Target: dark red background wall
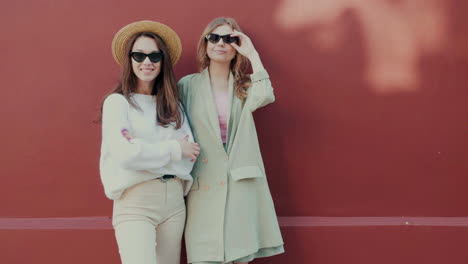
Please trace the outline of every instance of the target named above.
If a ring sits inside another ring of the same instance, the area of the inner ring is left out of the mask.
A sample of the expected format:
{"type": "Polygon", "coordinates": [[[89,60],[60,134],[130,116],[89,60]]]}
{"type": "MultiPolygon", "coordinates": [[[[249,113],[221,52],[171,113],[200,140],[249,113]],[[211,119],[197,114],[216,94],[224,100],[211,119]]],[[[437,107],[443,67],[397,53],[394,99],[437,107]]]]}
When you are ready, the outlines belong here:
{"type": "Polygon", "coordinates": [[[0,263],[117,263],[119,259],[109,220],[113,203],[104,197],[99,177],[100,126],[95,124],[101,99],[116,83],[120,72],[111,55],[110,44],[116,31],[130,22],[149,19],[166,23],[179,33],[183,44],[183,55],[175,70],[178,77],[194,72],[196,43],[205,25],[216,16],[233,16],[254,42],[274,85],[277,101],[256,113],[257,126],[270,185],[285,239],[287,253],[253,263],[465,263],[468,255],[464,249],[468,241],[468,123],[467,88],[468,44],[467,3],[461,0],[346,1],[342,0],[178,1],[25,1],[0,2],[0,55],[2,144],[0,174],[0,263]]]}

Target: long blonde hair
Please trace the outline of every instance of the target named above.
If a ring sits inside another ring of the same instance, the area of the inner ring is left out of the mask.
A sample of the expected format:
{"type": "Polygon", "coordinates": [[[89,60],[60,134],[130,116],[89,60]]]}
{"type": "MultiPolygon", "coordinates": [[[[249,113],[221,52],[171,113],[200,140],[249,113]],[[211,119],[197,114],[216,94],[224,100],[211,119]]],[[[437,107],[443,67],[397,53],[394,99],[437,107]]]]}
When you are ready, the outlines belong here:
{"type": "MultiPolygon", "coordinates": [[[[251,81],[250,76],[246,73],[250,67],[250,61],[244,56],[243,56],[237,52],[235,56],[232,60],[230,65],[230,69],[233,73],[234,77],[234,90],[236,95],[239,99],[244,100],[247,98],[247,90],[251,85],[251,81]]],[[[207,54],[207,41],[205,36],[215,30],[218,26],[225,25],[229,25],[232,29],[237,31],[242,32],[241,28],[233,18],[222,17],[218,17],[209,23],[204,30],[200,38],[198,43],[197,54],[197,60],[200,72],[210,65],[210,59],[207,54]]]]}

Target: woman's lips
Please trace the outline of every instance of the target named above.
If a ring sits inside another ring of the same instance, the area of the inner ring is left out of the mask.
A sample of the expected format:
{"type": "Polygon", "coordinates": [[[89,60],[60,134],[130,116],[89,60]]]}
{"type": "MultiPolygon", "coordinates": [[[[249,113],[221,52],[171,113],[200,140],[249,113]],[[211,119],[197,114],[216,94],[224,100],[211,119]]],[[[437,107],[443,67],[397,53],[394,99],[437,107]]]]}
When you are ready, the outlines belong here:
{"type": "Polygon", "coordinates": [[[152,68],[142,68],[139,70],[143,73],[141,74],[147,75],[151,75],[154,71],[154,69],[152,68]]]}
{"type": "Polygon", "coordinates": [[[139,70],[144,74],[148,74],[147,75],[152,73],[154,70],[153,68],[143,68],[139,70]]]}

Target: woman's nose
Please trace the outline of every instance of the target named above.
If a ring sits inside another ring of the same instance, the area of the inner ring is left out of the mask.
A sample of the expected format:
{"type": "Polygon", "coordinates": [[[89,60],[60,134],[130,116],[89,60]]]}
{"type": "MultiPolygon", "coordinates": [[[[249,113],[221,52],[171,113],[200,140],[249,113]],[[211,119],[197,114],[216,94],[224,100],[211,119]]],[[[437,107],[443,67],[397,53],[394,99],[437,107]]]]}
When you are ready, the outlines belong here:
{"type": "Polygon", "coordinates": [[[146,56],[145,60],[141,63],[146,64],[152,64],[152,63],[149,58],[149,56],[146,56]]]}

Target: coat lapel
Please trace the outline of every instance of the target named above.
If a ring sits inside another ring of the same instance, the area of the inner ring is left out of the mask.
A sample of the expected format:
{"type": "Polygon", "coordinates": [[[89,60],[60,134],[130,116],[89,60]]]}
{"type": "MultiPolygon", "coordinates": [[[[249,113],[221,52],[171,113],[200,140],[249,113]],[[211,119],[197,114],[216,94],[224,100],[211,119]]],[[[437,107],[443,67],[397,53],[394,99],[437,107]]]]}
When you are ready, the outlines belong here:
{"type": "Polygon", "coordinates": [[[243,107],[243,103],[235,94],[233,85],[234,85],[233,75],[231,72],[230,79],[230,83],[229,81],[230,89],[229,113],[228,124],[228,145],[227,150],[228,154],[230,153],[237,134],[237,128],[239,124],[241,114],[243,107]]]}
{"type": "Polygon", "coordinates": [[[233,89],[234,81],[234,77],[231,71],[229,75],[228,86],[228,109],[227,114],[228,112],[227,121],[227,138],[226,140],[227,146],[226,148],[228,154],[231,143],[232,133],[231,126],[232,128],[232,111],[234,103],[234,87],[233,89]]]}
{"type": "Polygon", "coordinates": [[[199,81],[200,83],[195,86],[200,87],[201,91],[200,90],[201,101],[205,110],[204,112],[208,118],[209,129],[212,134],[216,140],[216,145],[224,150],[224,148],[222,144],[220,128],[218,117],[218,113],[217,108],[215,103],[211,86],[210,78],[208,68],[205,68],[201,73],[199,81]]]}
{"type": "MultiPolygon", "coordinates": [[[[210,131],[216,140],[216,145],[226,151],[223,146],[222,142],[219,122],[218,117],[218,113],[212,89],[208,68],[205,68],[201,73],[197,84],[194,84],[195,87],[200,87],[199,95],[204,109],[204,113],[208,118],[208,124],[210,131]]],[[[229,76],[228,85],[228,94],[227,139],[227,153],[229,153],[232,147],[235,137],[242,109],[243,102],[235,95],[234,88],[234,77],[231,71],[229,76]]]]}

